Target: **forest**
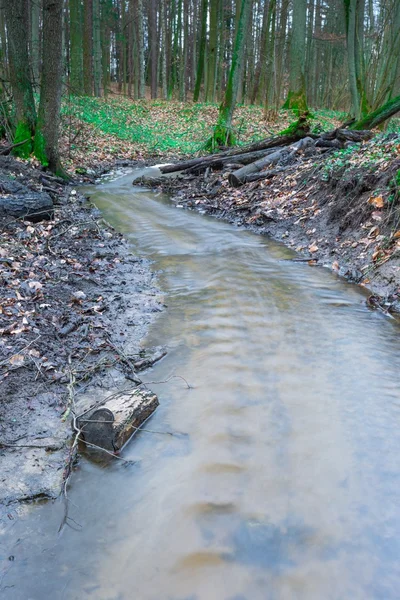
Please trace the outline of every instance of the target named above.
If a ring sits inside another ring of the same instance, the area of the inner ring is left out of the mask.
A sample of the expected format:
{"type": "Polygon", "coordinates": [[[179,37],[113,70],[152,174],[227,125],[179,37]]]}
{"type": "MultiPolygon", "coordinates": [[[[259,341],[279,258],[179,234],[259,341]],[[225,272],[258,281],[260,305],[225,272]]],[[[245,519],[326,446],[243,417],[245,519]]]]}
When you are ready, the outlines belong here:
{"type": "Polygon", "coordinates": [[[400,82],[400,6],[396,0],[295,0],[65,0],[51,1],[29,0],[4,1],[0,14],[2,133],[15,146],[14,154],[27,157],[32,153],[55,172],[59,169],[58,136],[61,105],[68,97],[125,98],[221,104],[210,148],[233,143],[232,117],[236,105],[261,106],[265,121],[275,118],[281,108],[299,113],[320,109],[343,112],[366,128],[381,122],[362,119],[383,107],[385,119],[395,114],[399,106],[400,82]]]}
{"type": "Polygon", "coordinates": [[[54,598],[105,600],[346,600],[398,600],[400,586],[399,451],[400,293],[400,0],[0,0],[0,596],[6,600],[54,598]]]}

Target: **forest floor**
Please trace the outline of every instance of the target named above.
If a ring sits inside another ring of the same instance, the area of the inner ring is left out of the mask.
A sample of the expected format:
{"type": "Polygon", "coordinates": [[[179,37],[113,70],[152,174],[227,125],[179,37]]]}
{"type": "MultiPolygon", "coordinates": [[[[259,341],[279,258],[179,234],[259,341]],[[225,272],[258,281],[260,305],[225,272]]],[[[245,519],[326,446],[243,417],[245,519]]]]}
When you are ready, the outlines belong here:
{"type": "Polygon", "coordinates": [[[0,518],[13,518],[8,505],[15,501],[57,496],[60,492],[69,458],[70,422],[75,400],[82,392],[98,394],[98,390],[135,387],[131,380],[133,370],[139,370],[144,358],[140,343],[156,313],[164,308],[148,262],[131,254],[129,247],[122,237],[103,221],[100,214],[73,185],[63,184],[29,164],[9,157],[0,157],[0,182],[16,182],[39,192],[44,186],[54,201],[54,219],[35,223],[9,217],[1,217],[0,268],[0,381],[1,385],[0,422],[1,475],[0,480],[0,518]]]}

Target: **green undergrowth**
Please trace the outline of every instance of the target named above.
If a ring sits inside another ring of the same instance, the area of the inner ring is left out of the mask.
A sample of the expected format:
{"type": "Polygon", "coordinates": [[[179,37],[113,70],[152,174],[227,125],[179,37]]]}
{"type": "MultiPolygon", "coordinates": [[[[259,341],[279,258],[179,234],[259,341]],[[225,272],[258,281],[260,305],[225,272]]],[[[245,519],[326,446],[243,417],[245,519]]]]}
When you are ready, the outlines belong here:
{"type": "MultiPolygon", "coordinates": [[[[142,151],[155,154],[171,153],[184,154],[193,154],[203,149],[205,142],[212,134],[218,118],[218,104],[167,102],[160,100],[151,101],[147,100],[134,101],[120,97],[104,99],[87,97],[71,97],[63,103],[63,119],[66,124],[69,116],[94,126],[102,133],[134,144],[142,151]]],[[[232,132],[239,146],[260,140],[277,133],[289,125],[293,120],[294,112],[281,110],[273,121],[266,122],[263,117],[263,108],[258,106],[238,106],[235,112],[232,132]]],[[[333,111],[313,111],[313,117],[310,122],[312,131],[325,131],[338,126],[344,115],[333,111]]]]}

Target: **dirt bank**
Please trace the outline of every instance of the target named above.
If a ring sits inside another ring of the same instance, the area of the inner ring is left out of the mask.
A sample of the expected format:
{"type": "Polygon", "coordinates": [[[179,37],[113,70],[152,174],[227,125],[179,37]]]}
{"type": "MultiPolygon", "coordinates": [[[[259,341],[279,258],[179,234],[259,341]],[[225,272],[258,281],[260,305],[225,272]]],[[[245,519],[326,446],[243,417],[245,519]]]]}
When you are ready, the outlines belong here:
{"type": "Polygon", "coordinates": [[[41,497],[56,497],[60,492],[71,433],[70,414],[75,399],[82,393],[97,393],[119,385],[132,385],[133,371],[146,365],[140,343],[156,313],[163,309],[162,299],[147,261],[131,254],[129,247],[123,238],[102,220],[100,213],[70,184],[66,184],[25,163],[10,158],[0,157],[0,180],[4,182],[3,197],[13,196],[8,192],[17,183],[25,189],[49,194],[54,203],[54,218],[36,223],[8,216],[0,217],[0,376],[1,390],[0,415],[0,457],[1,462],[0,497],[4,515],[10,502],[41,497]]]}
{"type": "MultiPolygon", "coordinates": [[[[370,305],[388,312],[400,311],[400,136],[391,134],[377,137],[370,142],[338,152],[333,152],[317,161],[314,157],[302,157],[282,173],[278,173],[272,178],[246,184],[237,189],[230,186],[228,180],[229,173],[237,169],[237,165],[228,166],[222,171],[187,174],[153,180],[151,185],[171,195],[177,206],[207,213],[282,241],[297,252],[312,265],[322,265],[371,290],[370,305]]],[[[149,185],[149,179],[143,183],[149,185]]]]}

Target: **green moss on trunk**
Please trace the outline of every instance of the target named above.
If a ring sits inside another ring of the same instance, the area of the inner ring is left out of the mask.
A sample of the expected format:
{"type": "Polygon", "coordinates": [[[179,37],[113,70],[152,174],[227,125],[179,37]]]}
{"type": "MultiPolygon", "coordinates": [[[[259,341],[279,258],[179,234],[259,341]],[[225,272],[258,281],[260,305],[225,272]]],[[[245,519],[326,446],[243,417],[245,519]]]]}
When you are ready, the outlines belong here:
{"type": "Polygon", "coordinates": [[[18,146],[13,149],[13,154],[21,158],[27,158],[31,155],[32,149],[32,134],[31,129],[29,125],[26,121],[20,121],[17,125],[16,131],[14,139],[14,144],[19,144],[25,141],[27,142],[18,146]]]}

